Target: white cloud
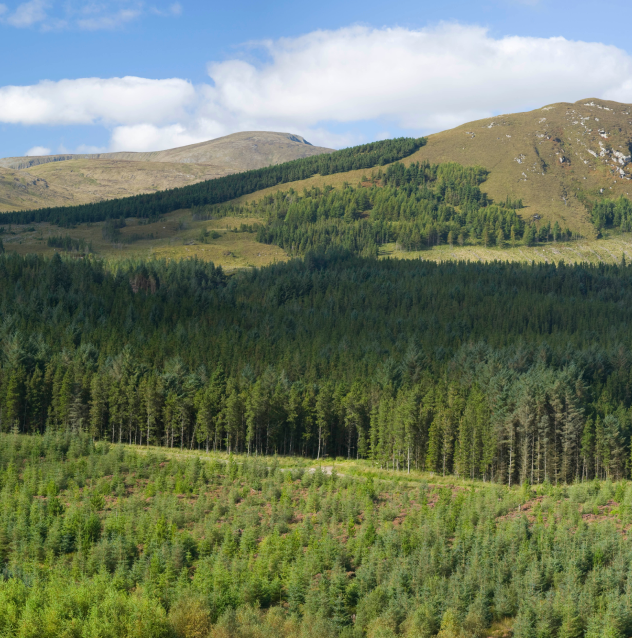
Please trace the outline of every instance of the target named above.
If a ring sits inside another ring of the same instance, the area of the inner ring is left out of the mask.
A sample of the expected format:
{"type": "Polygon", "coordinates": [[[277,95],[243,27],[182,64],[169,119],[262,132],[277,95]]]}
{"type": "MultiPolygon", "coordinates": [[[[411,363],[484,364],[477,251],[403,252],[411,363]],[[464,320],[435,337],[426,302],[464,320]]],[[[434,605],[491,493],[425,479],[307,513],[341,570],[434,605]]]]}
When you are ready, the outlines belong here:
{"type": "Polygon", "coordinates": [[[387,29],[349,28],[336,31],[319,31],[297,38],[265,43],[271,61],[258,67],[241,59],[209,64],[209,74],[216,84],[209,92],[213,107],[239,118],[256,118],[270,123],[291,121],[296,126],[306,126],[322,120],[349,122],[360,120],[388,119],[403,127],[417,129],[440,129],[500,111],[505,112],[557,101],[572,101],[591,95],[611,94],[632,101],[632,92],[625,87],[632,77],[632,57],[620,49],[597,43],[572,42],[562,38],[490,37],[484,28],[447,24],[436,28],[414,31],[401,28],[387,29]]]}
{"type": "Polygon", "coordinates": [[[108,151],[108,147],[100,147],[92,145],[81,144],[72,152],[75,154],[94,154],[103,153],[108,151]]]}
{"type": "Polygon", "coordinates": [[[46,147],[40,146],[34,146],[25,153],[25,156],[43,156],[51,154],[51,149],[46,147]]]}
{"type": "MultiPolygon", "coordinates": [[[[37,23],[44,21],[47,17],[47,10],[51,4],[46,0],[30,0],[17,6],[17,8],[5,18],[3,18],[3,22],[15,27],[22,28],[29,27],[37,23]]],[[[5,14],[7,10],[6,6],[2,5],[3,9],[0,14],[5,14]]]]}
{"type": "Polygon", "coordinates": [[[195,100],[195,89],[188,81],[181,79],[154,80],[132,77],[106,79],[91,78],[55,81],[43,81],[33,86],[8,86],[0,88],[0,122],[30,125],[91,124],[100,123],[111,124],[164,123],[184,116],[184,107],[195,100]]]}
{"type": "Polygon", "coordinates": [[[570,41],[563,38],[491,37],[483,27],[445,24],[422,30],[353,27],[332,31],[317,31],[303,36],[260,43],[266,49],[266,62],[257,65],[239,58],[208,64],[212,84],[194,86],[184,79],[148,80],[140,78],[63,80],[26,87],[0,87],[0,121],[27,124],[68,124],[103,123],[112,129],[111,150],[153,150],[188,144],[242,130],[275,130],[299,133],[313,143],[338,147],[363,141],[354,133],[345,133],[345,124],[356,130],[366,121],[377,122],[381,131],[399,127],[415,133],[435,131],[500,112],[513,112],[555,102],[594,97],[632,102],[632,56],[618,48],[604,44],[570,41]]]}
{"type": "Polygon", "coordinates": [[[64,0],[28,0],[20,4],[12,11],[4,4],[0,4],[0,24],[23,28],[39,25],[42,31],[59,30],[68,28],[93,31],[98,30],[111,30],[119,28],[128,23],[150,14],[166,17],[176,17],[182,14],[182,6],[177,2],[163,7],[149,7],[141,0],[64,0]]]}
{"type": "Polygon", "coordinates": [[[139,151],[149,151],[179,147],[222,136],[225,132],[223,128],[211,122],[193,122],[188,128],[180,123],[161,127],[150,124],[141,124],[117,127],[113,130],[111,140],[111,151],[118,151],[130,150],[139,151]]]}
{"type": "Polygon", "coordinates": [[[104,29],[111,30],[119,27],[138,18],[142,13],[141,8],[134,8],[122,9],[112,14],[103,14],[92,17],[79,19],[76,22],[77,26],[83,30],[94,31],[104,29]]]}

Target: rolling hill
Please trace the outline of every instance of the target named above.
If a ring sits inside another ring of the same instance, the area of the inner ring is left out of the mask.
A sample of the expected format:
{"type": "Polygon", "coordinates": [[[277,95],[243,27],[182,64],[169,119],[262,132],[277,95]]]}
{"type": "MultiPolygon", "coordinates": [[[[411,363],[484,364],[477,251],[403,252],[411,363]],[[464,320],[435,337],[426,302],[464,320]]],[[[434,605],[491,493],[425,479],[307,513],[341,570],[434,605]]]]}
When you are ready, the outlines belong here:
{"type": "Polygon", "coordinates": [[[522,199],[526,207],[520,212],[524,218],[536,215],[589,236],[595,234],[582,199],[597,197],[602,194],[611,197],[632,196],[632,105],[594,99],[587,99],[572,103],[557,103],[529,112],[498,116],[466,124],[451,130],[428,136],[428,144],[409,159],[405,163],[426,159],[435,163],[452,161],[467,165],[479,164],[490,171],[483,189],[495,200],[502,200],[509,196],[514,199],[522,199]]]}
{"type": "MultiPolygon", "coordinates": [[[[584,201],[605,197],[632,196],[632,105],[590,98],[573,103],[556,103],[528,112],[498,116],[468,123],[452,129],[427,136],[427,144],[401,162],[407,165],[426,160],[431,163],[454,162],[468,166],[479,165],[490,171],[482,188],[493,200],[522,199],[525,207],[518,212],[526,220],[537,218],[567,227],[587,238],[595,237],[595,232],[584,201]]],[[[333,176],[321,176],[248,195],[242,201],[253,201],[280,189],[286,190],[330,184],[356,183],[366,171],[354,171],[333,176]]]]}
{"type": "Polygon", "coordinates": [[[142,153],[125,152],[77,155],[56,155],[37,157],[17,157],[0,159],[0,211],[21,210],[53,206],[66,206],[153,192],[186,185],[235,173],[331,152],[331,149],[314,146],[300,136],[287,133],[263,132],[241,132],[206,142],[163,151],[142,153]]]}
{"type": "MultiPolygon", "coordinates": [[[[617,230],[603,230],[609,241],[594,241],[598,233],[589,216],[589,202],[632,195],[630,150],[632,138],[632,106],[590,98],[579,102],[552,104],[531,112],[488,118],[429,136],[424,144],[400,157],[403,164],[456,162],[465,166],[481,166],[488,172],[479,188],[496,202],[521,201],[524,207],[514,210],[527,226],[535,219],[537,227],[556,224],[579,235],[583,241],[539,243],[533,246],[519,235],[518,246],[512,249],[507,225],[504,242],[487,245],[480,232],[472,234],[464,246],[443,239],[429,251],[402,247],[396,238],[381,241],[380,256],[442,260],[449,259],[487,261],[496,259],[525,261],[614,262],[632,258],[632,246],[628,235],[617,230]]],[[[330,185],[338,191],[373,178],[379,166],[393,159],[372,164],[376,169],[337,170],[321,175],[318,170],[304,171],[302,180],[293,182],[291,164],[280,168],[291,176],[265,189],[259,184],[241,190],[246,194],[228,204],[231,212],[187,210],[201,186],[200,197],[217,194],[226,180],[236,181],[227,192],[252,178],[252,174],[234,175],[209,184],[180,189],[176,205],[162,204],[159,221],[130,220],[115,243],[108,238],[98,217],[62,231],[72,238],[89,243],[99,255],[114,257],[151,255],[177,258],[195,255],[232,269],[285,260],[291,255],[273,241],[262,244],[256,239],[256,227],[266,220],[258,201],[279,191],[308,189],[330,185]],[[233,233],[245,224],[251,231],[233,233]]],[[[106,158],[53,161],[26,169],[0,168],[0,187],[14,179],[13,189],[29,209],[51,203],[70,191],[73,198],[63,203],[76,204],[130,194],[156,192],[158,181],[171,187],[195,183],[214,176],[212,163],[187,163],[187,159],[208,160],[213,142],[154,154],[153,159],[142,153],[134,160],[106,158]],[[63,178],[65,191],[57,185],[63,178]]],[[[48,253],[56,249],[47,240],[60,234],[60,229],[43,221],[35,224],[15,222],[2,236],[7,251],[48,253]]],[[[162,195],[147,195],[146,209],[152,211],[162,195]]],[[[128,200],[121,200],[121,211],[113,216],[138,217],[127,210],[128,200]]],[[[244,135],[232,136],[246,157],[244,135]]],[[[287,142],[315,150],[301,139],[287,142]]],[[[226,149],[226,137],[213,146],[226,149]]],[[[273,154],[273,144],[268,144],[268,156],[273,154]]],[[[511,206],[502,215],[513,214],[511,206]]]]}

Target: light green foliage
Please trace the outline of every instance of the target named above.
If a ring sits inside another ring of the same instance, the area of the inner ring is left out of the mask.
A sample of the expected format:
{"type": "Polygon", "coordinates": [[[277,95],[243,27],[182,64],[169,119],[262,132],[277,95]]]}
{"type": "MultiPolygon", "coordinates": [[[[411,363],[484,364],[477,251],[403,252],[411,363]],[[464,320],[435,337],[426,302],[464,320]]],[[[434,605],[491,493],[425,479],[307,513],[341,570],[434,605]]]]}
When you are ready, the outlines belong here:
{"type": "Polygon", "coordinates": [[[234,455],[224,462],[141,453],[103,444],[77,434],[36,436],[0,435],[0,636],[162,637],[190,638],[305,637],[431,638],[484,637],[494,623],[513,617],[515,638],[547,635],[557,638],[630,635],[632,621],[628,566],[632,556],[614,516],[586,524],[593,505],[617,499],[620,508],[627,507],[629,486],[596,481],[560,488],[549,485],[509,488],[479,483],[463,490],[420,483],[415,486],[372,478],[367,480],[295,467],[234,455]],[[546,519],[517,508],[548,498],[546,519]],[[186,495],[178,491],[178,482],[188,484],[186,495]]]}

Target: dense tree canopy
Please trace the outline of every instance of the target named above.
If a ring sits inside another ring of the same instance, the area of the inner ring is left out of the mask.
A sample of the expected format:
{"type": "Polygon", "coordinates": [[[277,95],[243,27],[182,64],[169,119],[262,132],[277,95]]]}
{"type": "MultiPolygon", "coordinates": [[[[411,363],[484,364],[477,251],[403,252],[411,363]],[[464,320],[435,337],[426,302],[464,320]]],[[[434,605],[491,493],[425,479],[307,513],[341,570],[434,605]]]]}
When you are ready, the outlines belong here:
{"type": "Polygon", "coordinates": [[[618,200],[606,199],[602,199],[598,200],[592,204],[591,213],[591,217],[594,224],[599,231],[605,228],[615,228],[627,232],[632,231],[632,200],[622,196],[618,200]]]}
{"type": "Polygon", "coordinates": [[[631,267],[500,264],[437,264],[420,261],[379,261],[332,253],[226,277],[221,269],[198,261],[127,263],[112,271],[92,259],[67,260],[5,255],[0,260],[2,367],[0,378],[0,423],[3,431],[33,432],[83,430],[100,440],[156,443],[170,447],[220,449],[249,452],[371,458],[381,467],[426,469],[508,483],[570,482],[595,476],[616,478],[629,475],[631,404],[629,341],[632,271],[631,267]]]}
{"type": "Polygon", "coordinates": [[[281,465],[275,460],[231,456],[226,460],[128,451],[78,433],[52,434],[41,436],[0,435],[0,636],[144,638],[389,638],[402,637],[485,638],[492,624],[513,622],[514,637],[550,636],[554,638],[622,638],[632,633],[631,552],[619,529],[632,523],[632,486],[593,481],[568,487],[542,486],[509,489],[501,486],[391,481],[385,472],[355,478],[298,463],[281,465]]]}
{"type": "Polygon", "coordinates": [[[523,206],[521,200],[513,201],[509,197],[498,203],[493,203],[479,187],[489,173],[480,167],[464,167],[456,163],[431,164],[426,161],[405,166],[401,163],[390,164],[385,171],[374,172],[356,187],[346,184],[338,190],[332,187],[304,189],[301,194],[293,190],[277,192],[245,205],[225,204],[194,212],[196,218],[230,216],[260,217],[262,221],[257,230],[257,240],[263,243],[280,245],[292,255],[303,255],[308,251],[340,248],[360,256],[377,256],[379,245],[395,241],[399,248],[406,251],[430,248],[438,244],[476,244],[504,246],[522,242],[532,245],[538,242],[571,238],[571,230],[551,229],[550,224],[528,225],[515,211],[523,206]]]}

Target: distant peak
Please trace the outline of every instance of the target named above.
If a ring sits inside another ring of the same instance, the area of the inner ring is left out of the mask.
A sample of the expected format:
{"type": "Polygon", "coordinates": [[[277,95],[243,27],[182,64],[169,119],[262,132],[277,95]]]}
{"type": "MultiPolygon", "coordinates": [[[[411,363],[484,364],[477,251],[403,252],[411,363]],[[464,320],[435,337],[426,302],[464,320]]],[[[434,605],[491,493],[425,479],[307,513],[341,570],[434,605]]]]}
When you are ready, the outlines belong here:
{"type": "Polygon", "coordinates": [[[292,134],[288,134],[288,140],[304,144],[311,146],[313,146],[313,145],[302,137],[297,135],[292,134]]]}

